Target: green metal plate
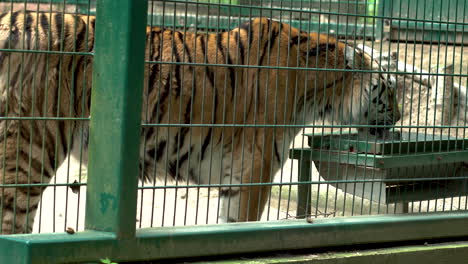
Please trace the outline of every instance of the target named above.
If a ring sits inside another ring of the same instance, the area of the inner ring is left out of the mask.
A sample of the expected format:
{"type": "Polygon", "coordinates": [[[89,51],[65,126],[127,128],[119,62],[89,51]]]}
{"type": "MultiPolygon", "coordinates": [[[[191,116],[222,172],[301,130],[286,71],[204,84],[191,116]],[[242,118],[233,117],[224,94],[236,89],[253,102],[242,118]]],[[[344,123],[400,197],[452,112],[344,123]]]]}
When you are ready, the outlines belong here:
{"type": "Polygon", "coordinates": [[[395,155],[380,155],[365,153],[358,153],[339,151],[305,149],[296,148],[290,150],[290,158],[294,159],[316,161],[320,161],[335,162],[341,164],[347,164],[384,169],[406,167],[418,165],[425,165],[440,164],[462,162],[468,160],[468,150],[458,151],[440,152],[418,153],[395,155]]]}
{"type": "Polygon", "coordinates": [[[308,143],[311,148],[322,151],[326,150],[339,151],[344,151],[354,153],[368,153],[382,155],[392,154],[393,155],[418,153],[439,152],[466,150],[468,147],[468,138],[455,138],[444,135],[438,135],[419,133],[410,133],[402,132],[400,139],[378,139],[372,136],[359,135],[356,133],[350,133],[346,132],[336,133],[326,134],[305,134],[308,138],[308,143]]]}

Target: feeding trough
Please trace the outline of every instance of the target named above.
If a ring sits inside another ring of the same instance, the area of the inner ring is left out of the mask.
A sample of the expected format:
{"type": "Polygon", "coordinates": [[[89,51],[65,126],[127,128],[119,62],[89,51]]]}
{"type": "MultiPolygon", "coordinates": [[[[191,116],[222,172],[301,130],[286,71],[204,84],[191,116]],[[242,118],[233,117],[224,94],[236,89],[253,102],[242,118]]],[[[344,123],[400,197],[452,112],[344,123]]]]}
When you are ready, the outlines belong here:
{"type": "MultiPolygon", "coordinates": [[[[326,134],[304,134],[308,139],[309,148],[297,149],[292,149],[289,156],[293,159],[299,159],[300,165],[299,182],[310,182],[311,178],[310,163],[314,163],[321,177],[333,186],[351,194],[380,203],[396,203],[436,199],[468,194],[468,169],[463,161],[468,161],[468,139],[420,133],[399,133],[398,137],[383,139],[352,133],[339,132],[326,134]]],[[[300,184],[298,192],[298,215],[305,215],[310,214],[310,184],[300,184]]]]}

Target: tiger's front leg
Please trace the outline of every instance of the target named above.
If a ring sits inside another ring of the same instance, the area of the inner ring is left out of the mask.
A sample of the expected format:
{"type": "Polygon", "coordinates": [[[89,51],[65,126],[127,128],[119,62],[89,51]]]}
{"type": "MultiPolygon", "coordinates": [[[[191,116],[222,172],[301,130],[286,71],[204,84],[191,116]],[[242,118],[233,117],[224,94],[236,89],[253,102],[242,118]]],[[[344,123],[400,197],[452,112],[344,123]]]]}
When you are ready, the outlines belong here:
{"type": "Polygon", "coordinates": [[[2,120],[0,124],[0,214],[2,221],[0,234],[31,233],[33,226],[35,214],[44,188],[37,186],[29,186],[27,185],[38,183],[48,183],[53,175],[55,161],[53,157],[53,143],[46,140],[44,145],[42,141],[42,136],[38,133],[43,126],[36,124],[33,127],[31,121],[10,121],[2,120]],[[37,129],[32,129],[36,134],[31,133],[31,127],[37,129]]]}
{"type": "Polygon", "coordinates": [[[252,157],[254,162],[252,168],[252,159],[244,157],[243,165],[238,161],[232,170],[233,174],[225,173],[223,184],[232,184],[232,187],[223,187],[220,192],[221,204],[221,212],[218,218],[218,223],[235,222],[259,221],[263,212],[270,192],[271,186],[255,185],[261,183],[269,183],[272,181],[270,167],[270,163],[267,159],[263,159],[260,150],[252,157]],[[245,185],[239,188],[238,184],[245,185]]]}

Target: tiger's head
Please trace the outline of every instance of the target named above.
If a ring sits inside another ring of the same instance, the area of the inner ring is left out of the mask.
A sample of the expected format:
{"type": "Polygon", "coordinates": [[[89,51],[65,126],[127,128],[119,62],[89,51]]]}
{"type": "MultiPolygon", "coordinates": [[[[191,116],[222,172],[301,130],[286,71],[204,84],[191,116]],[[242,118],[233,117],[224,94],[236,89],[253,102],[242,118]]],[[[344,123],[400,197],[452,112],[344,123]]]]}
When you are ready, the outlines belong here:
{"type": "Polygon", "coordinates": [[[310,41],[305,41],[296,45],[301,59],[298,66],[315,69],[300,71],[298,79],[301,83],[305,79],[304,93],[309,94],[304,96],[311,106],[310,115],[326,120],[332,124],[355,125],[366,125],[358,130],[366,131],[373,135],[380,136],[399,120],[401,116],[398,106],[395,92],[396,80],[382,68],[378,62],[362,50],[336,40],[326,35],[311,33],[308,37],[310,41]]]}
{"type": "Polygon", "coordinates": [[[402,117],[398,106],[395,89],[396,89],[396,80],[394,76],[388,73],[386,69],[381,66],[377,59],[371,57],[371,55],[358,48],[352,47],[347,45],[346,48],[350,54],[353,54],[353,58],[348,54],[347,62],[360,60],[359,64],[354,64],[358,67],[353,67],[349,65],[350,69],[355,69],[360,71],[352,77],[351,87],[358,88],[358,91],[350,91],[348,109],[353,114],[349,117],[353,124],[364,125],[370,125],[359,129],[362,132],[366,131],[373,135],[383,137],[385,131],[395,124],[402,117]],[[358,106],[353,102],[359,102],[363,102],[358,106]]]}

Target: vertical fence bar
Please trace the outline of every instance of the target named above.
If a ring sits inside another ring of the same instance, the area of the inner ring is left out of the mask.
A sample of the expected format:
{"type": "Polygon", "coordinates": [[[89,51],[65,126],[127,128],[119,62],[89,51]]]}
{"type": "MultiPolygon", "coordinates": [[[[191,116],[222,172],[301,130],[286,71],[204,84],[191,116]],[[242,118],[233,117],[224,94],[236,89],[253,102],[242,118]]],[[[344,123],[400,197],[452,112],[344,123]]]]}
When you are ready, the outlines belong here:
{"type": "Polygon", "coordinates": [[[305,218],[311,215],[311,196],[312,184],[304,184],[304,182],[310,182],[312,179],[312,161],[305,157],[302,152],[298,160],[299,166],[299,180],[302,184],[297,187],[298,192],[297,195],[297,218],[305,218]]]}
{"type": "Polygon", "coordinates": [[[114,232],[118,238],[130,238],[134,236],[135,230],[139,144],[143,79],[147,0],[97,0],[97,11],[94,66],[89,148],[89,174],[85,225],[86,229],[114,232]]]}

